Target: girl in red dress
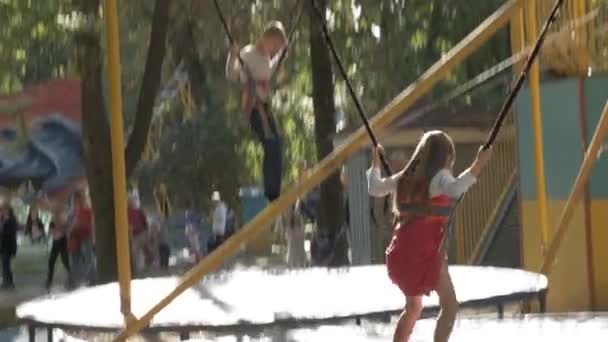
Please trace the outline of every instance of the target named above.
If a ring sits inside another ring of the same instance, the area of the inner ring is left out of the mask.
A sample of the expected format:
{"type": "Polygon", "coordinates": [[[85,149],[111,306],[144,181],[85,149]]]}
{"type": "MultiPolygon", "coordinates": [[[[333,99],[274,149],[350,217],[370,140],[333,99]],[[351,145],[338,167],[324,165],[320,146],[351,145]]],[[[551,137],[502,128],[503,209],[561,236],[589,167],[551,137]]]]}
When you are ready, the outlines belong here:
{"type": "Polygon", "coordinates": [[[370,195],[378,197],[393,195],[395,215],[393,237],[386,251],[386,263],[389,276],[393,283],[399,287],[406,297],[406,305],[398,321],[394,336],[393,342],[407,342],[423,309],[422,297],[433,291],[437,292],[441,309],[437,322],[434,338],[435,342],[448,341],[459,306],[448,270],[446,255],[441,246],[445,227],[451,211],[452,201],[468,190],[475,182],[482,168],[490,158],[491,149],[486,150],[480,149],[470,167],[456,178],[451,174],[455,158],[455,149],[452,141],[448,135],[441,131],[430,131],[423,135],[410,161],[403,170],[390,177],[381,178],[380,161],[381,146],[374,150],[372,166],[367,174],[370,195]]]}

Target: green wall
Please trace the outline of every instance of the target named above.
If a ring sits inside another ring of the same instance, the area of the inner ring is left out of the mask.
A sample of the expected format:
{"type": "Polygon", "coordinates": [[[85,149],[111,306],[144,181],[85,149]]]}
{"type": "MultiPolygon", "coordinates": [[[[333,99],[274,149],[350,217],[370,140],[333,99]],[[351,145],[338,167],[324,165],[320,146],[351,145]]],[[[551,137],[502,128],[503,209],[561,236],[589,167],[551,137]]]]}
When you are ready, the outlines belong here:
{"type": "MultiPolygon", "coordinates": [[[[541,89],[541,105],[543,126],[545,173],[548,199],[566,199],[575,178],[581,159],[580,125],[576,92],[576,83],[572,80],[563,80],[543,83],[541,89]]],[[[521,190],[522,200],[536,199],[536,189],[534,140],[529,88],[524,88],[518,97],[517,104],[519,145],[519,159],[521,190]]]]}
{"type": "MultiPolygon", "coordinates": [[[[541,108],[542,112],[545,171],[548,198],[552,200],[566,200],[577,174],[582,161],[582,155],[581,123],[578,79],[566,79],[555,81],[544,81],[541,87],[541,108]]],[[[525,87],[519,95],[516,104],[518,119],[519,163],[522,199],[527,200],[536,199],[536,188],[534,140],[529,88],[525,87]]],[[[608,77],[604,76],[585,78],[584,89],[587,121],[586,126],[589,142],[594,132],[602,109],[608,97],[608,77]]],[[[592,178],[592,198],[608,198],[608,182],[605,177],[608,173],[608,154],[594,168],[592,178]]]]}
{"type": "MultiPolygon", "coordinates": [[[[587,140],[589,144],[593,136],[602,112],[608,98],[608,76],[600,77],[587,79],[584,86],[585,92],[586,113],[587,121],[587,140]]],[[[597,160],[592,171],[591,182],[591,197],[595,199],[608,199],[608,151],[606,151],[599,160],[597,160]]],[[[604,143],[608,143],[607,138],[604,143]]]]}

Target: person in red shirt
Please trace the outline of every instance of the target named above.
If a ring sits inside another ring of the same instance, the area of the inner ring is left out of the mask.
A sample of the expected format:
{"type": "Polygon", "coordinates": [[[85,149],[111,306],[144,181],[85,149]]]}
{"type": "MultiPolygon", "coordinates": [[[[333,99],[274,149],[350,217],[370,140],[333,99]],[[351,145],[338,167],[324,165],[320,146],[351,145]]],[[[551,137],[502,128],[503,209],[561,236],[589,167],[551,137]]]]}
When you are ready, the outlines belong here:
{"type": "Polygon", "coordinates": [[[130,195],[128,202],[128,221],[130,229],[131,241],[131,260],[132,268],[135,273],[141,272],[144,268],[146,264],[147,255],[146,246],[148,241],[147,236],[148,225],[146,215],[137,205],[136,199],[134,195],[130,195]]]}
{"type": "Polygon", "coordinates": [[[94,239],[94,233],[93,214],[83,191],[78,189],[73,195],[73,217],[68,230],[68,248],[72,265],[71,279],[73,284],[76,285],[82,281],[89,282],[93,281],[95,270],[94,239]]]}

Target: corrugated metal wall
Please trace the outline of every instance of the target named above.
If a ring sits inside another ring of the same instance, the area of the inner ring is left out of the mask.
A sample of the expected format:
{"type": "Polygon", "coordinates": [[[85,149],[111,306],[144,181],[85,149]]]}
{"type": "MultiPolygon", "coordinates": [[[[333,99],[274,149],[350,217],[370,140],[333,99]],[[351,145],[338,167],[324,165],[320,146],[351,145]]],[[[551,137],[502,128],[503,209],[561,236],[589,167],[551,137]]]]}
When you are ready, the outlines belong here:
{"type": "Polygon", "coordinates": [[[352,265],[365,265],[371,263],[371,230],[370,201],[367,189],[367,181],[365,172],[369,165],[369,160],[367,153],[359,152],[352,157],[347,163],[346,167],[347,171],[347,190],[350,212],[350,234],[352,265]]]}

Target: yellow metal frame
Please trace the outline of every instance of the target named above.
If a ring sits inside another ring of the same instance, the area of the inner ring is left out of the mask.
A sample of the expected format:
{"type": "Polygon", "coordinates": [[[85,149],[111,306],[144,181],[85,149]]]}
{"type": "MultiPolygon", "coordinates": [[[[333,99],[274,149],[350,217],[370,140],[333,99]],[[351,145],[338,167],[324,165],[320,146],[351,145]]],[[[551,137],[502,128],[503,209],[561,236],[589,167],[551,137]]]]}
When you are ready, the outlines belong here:
{"type": "MultiPolygon", "coordinates": [[[[378,137],[384,147],[399,147],[411,145],[416,145],[419,140],[421,135],[424,134],[425,130],[421,128],[411,128],[413,129],[401,130],[394,130],[386,134],[380,134],[378,137]]],[[[478,129],[443,127],[437,127],[437,129],[441,129],[448,132],[453,141],[457,144],[482,144],[487,138],[487,132],[478,129]]],[[[501,128],[501,135],[497,136],[498,141],[505,139],[505,137],[515,133],[515,129],[511,126],[501,128]]],[[[371,148],[371,142],[365,144],[365,148],[371,148]]],[[[336,143],[338,146],[344,143],[340,141],[336,143]]]]}
{"type": "MultiPolygon", "coordinates": [[[[548,224],[548,215],[546,185],[544,162],[544,152],[540,90],[540,82],[539,63],[536,59],[532,65],[529,76],[531,101],[533,120],[535,163],[536,185],[539,215],[539,224],[541,231],[541,240],[543,253],[549,237],[548,224]]],[[[528,41],[531,45],[536,41],[538,34],[536,11],[537,5],[537,0],[527,0],[527,33],[528,41]]]]}
{"type": "Polygon", "coordinates": [[[509,187],[515,179],[517,174],[517,170],[515,165],[511,170],[504,170],[510,174],[506,180],[504,187],[500,193],[497,200],[494,203],[490,202],[493,207],[491,214],[487,216],[487,220],[481,233],[477,239],[473,249],[468,258],[467,263],[470,264],[474,264],[480,262],[481,255],[483,244],[491,230],[495,218],[499,210],[501,205],[509,192],[509,187]]]}
{"type": "MultiPolygon", "coordinates": [[[[479,262],[480,254],[485,239],[493,227],[495,216],[501,206],[504,196],[509,190],[508,186],[516,173],[517,167],[517,151],[514,145],[504,144],[504,142],[516,140],[516,129],[514,123],[514,116],[509,115],[508,119],[513,125],[505,127],[501,130],[501,135],[504,139],[496,144],[493,158],[486,168],[488,173],[493,175],[491,179],[483,178],[467,195],[457,212],[455,223],[457,252],[457,262],[470,264],[479,262]]],[[[512,19],[510,25],[511,36],[512,56],[497,64],[497,66],[505,64],[512,65],[514,73],[518,75],[523,64],[523,60],[529,53],[535,41],[533,40],[526,46],[524,27],[524,11],[520,10],[512,19]]],[[[544,47],[562,40],[580,27],[586,26],[599,16],[599,10],[595,9],[584,15],[574,18],[570,17],[563,21],[562,26],[555,29],[545,40],[544,47]]],[[[418,133],[408,130],[407,134],[402,133],[383,139],[385,146],[398,141],[412,141],[416,139],[418,133]]],[[[473,132],[469,129],[466,138],[460,141],[454,137],[456,142],[471,142],[484,140],[484,132],[473,132]]],[[[487,72],[483,72],[472,80],[478,79],[487,72]]],[[[541,16],[540,21],[547,19],[541,16]]],[[[543,70],[548,66],[543,64],[543,70]]]]}
{"type": "MultiPolygon", "coordinates": [[[[277,215],[303,194],[318,184],[342,164],[347,157],[364,145],[366,138],[364,129],[360,129],[297,184],[250,221],[243,229],[187,273],[174,290],[137,321],[130,312],[130,271],[128,237],[126,214],[126,186],[123,151],[124,147],[121,109],[122,103],[120,92],[120,65],[118,41],[118,25],[115,0],[104,0],[107,35],[110,95],[112,146],[117,237],[117,248],[121,303],[121,311],[125,317],[126,328],[117,336],[116,340],[124,340],[147,325],[153,317],[173,300],[207,273],[215,269],[226,258],[234,254],[242,243],[250,240],[267,227],[277,215]]],[[[512,18],[513,47],[519,50],[525,40],[523,30],[524,19],[522,13],[523,0],[511,0],[489,17],[482,24],[381,111],[371,122],[372,127],[378,131],[383,129],[428,91],[456,65],[466,58],[512,18]]],[[[608,126],[608,102],[601,119],[561,218],[554,238],[548,250],[542,272],[548,273],[568,226],[576,201],[580,196],[582,185],[587,179],[594,160],[590,157],[596,154],[608,126]]],[[[542,122],[540,116],[540,106],[538,65],[536,62],[530,79],[535,127],[535,146],[536,158],[540,163],[537,167],[539,202],[545,202],[540,211],[546,213],[546,199],[542,150],[542,122]]],[[[538,21],[536,10],[539,5],[536,1],[529,0],[527,9],[528,37],[536,37],[536,26],[538,21]]],[[[569,6],[570,16],[579,17],[585,13],[586,0],[573,0],[573,5],[569,6]]],[[[577,53],[578,67],[587,65],[587,52],[579,48],[577,53]]],[[[587,42],[588,31],[586,27],[578,30],[578,41],[586,45],[593,42],[587,42]]],[[[540,214],[544,240],[548,241],[548,234],[546,214],[540,214]]]]}
{"type": "Polygon", "coordinates": [[[110,104],[111,124],[110,128],[111,134],[111,143],[113,174],[113,182],[117,256],[118,277],[120,289],[121,312],[124,317],[126,327],[135,319],[131,312],[131,297],[130,284],[131,276],[129,242],[129,230],[127,216],[126,191],[126,175],[125,168],[121,87],[121,73],[119,39],[119,32],[116,0],[104,0],[104,13],[106,28],[106,38],[108,62],[108,76],[110,88],[109,96],[110,104]]]}
{"type": "MultiPolygon", "coordinates": [[[[577,39],[576,41],[578,45],[577,52],[578,65],[582,72],[589,64],[589,54],[587,49],[588,45],[587,33],[587,29],[586,25],[581,25],[577,30],[577,39]]],[[[575,18],[580,18],[584,16],[586,12],[586,0],[574,0],[575,6],[575,18]]]]}
{"type": "Polygon", "coordinates": [[[179,96],[185,111],[187,112],[187,116],[190,117],[195,108],[194,101],[191,94],[191,89],[189,80],[179,84],[178,87],[179,96]]]}
{"type": "MultiPolygon", "coordinates": [[[[242,243],[249,241],[269,226],[275,218],[289,206],[341,166],[346,159],[364,145],[367,139],[366,131],[360,127],[346,142],[318,164],[311,172],[304,176],[302,180],[269,205],[238,232],[183,276],[176,288],[153,307],[138,320],[130,323],[114,340],[122,342],[148,325],[152,318],[182,293],[192,286],[205,275],[214,270],[226,259],[234,255],[239,249],[242,243]]],[[[479,48],[486,41],[509,22],[510,18],[523,6],[523,0],[511,0],[502,6],[441,59],[437,62],[417,80],[399,95],[369,122],[375,131],[380,131],[403,113],[416,101],[426,93],[458,64],[479,48]]]]}
{"type": "Polygon", "coordinates": [[[505,197],[516,174],[517,166],[517,153],[516,144],[517,136],[512,112],[506,118],[505,126],[501,130],[500,139],[495,142],[493,146],[494,150],[492,158],[484,168],[484,173],[492,177],[481,177],[474,188],[470,189],[456,211],[455,229],[457,263],[471,263],[477,262],[487,237],[494,227],[496,216],[502,206],[505,197]]]}
{"type": "MultiPolygon", "coordinates": [[[[526,43],[525,39],[524,22],[524,13],[523,9],[513,16],[510,25],[512,55],[518,54],[524,50],[526,43]]],[[[514,64],[514,73],[519,74],[521,71],[524,62],[523,59],[514,64]]]]}
{"type": "MultiPolygon", "coordinates": [[[[588,69],[592,66],[602,72],[607,70],[607,67],[605,55],[606,41],[596,41],[596,28],[593,23],[588,23],[570,31],[570,36],[559,44],[548,45],[543,50],[541,58],[541,64],[550,66],[555,70],[566,75],[577,76],[582,76],[588,73],[588,69]]],[[[564,26],[564,23],[582,17],[588,9],[600,7],[600,1],[592,0],[570,0],[565,2],[556,26],[564,26]]],[[[537,19],[547,14],[554,0],[539,0],[537,8],[537,19]]],[[[601,18],[596,21],[597,24],[605,22],[605,14],[603,13],[601,18]]]]}
{"type": "Polygon", "coordinates": [[[585,188],[591,173],[592,167],[597,160],[597,156],[608,132],[608,101],[607,101],[589,146],[584,156],[584,159],[560,217],[555,234],[547,251],[544,262],[539,272],[549,275],[551,271],[561,244],[570,226],[569,224],[572,218],[577,205],[584,194],[585,188]]]}

